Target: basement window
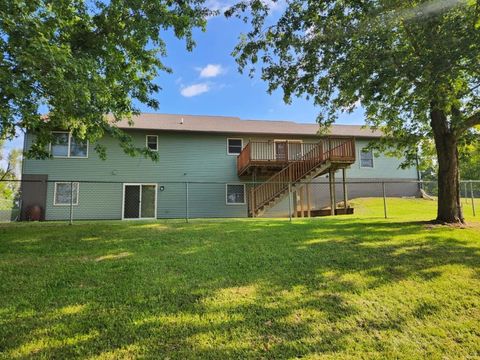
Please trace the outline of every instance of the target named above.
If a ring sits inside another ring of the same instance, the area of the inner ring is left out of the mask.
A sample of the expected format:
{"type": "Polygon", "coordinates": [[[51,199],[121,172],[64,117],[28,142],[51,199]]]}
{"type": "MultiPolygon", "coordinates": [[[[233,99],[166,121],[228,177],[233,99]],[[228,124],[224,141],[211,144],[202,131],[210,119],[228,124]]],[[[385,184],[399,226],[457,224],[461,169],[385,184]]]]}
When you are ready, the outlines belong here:
{"type": "Polygon", "coordinates": [[[241,205],[245,204],[245,185],[243,184],[227,184],[226,187],[226,204],[229,205],[241,205]]]}
{"type": "Polygon", "coordinates": [[[360,153],[360,167],[363,168],[372,168],[374,167],[373,158],[373,154],[372,150],[366,150],[362,149],[360,153]]]}
{"type": "Polygon", "coordinates": [[[65,205],[78,205],[79,186],[79,182],[55,182],[54,187],[54,206],[65,205]],[[72,188],[73,185],[73,190],[72,188]]]}

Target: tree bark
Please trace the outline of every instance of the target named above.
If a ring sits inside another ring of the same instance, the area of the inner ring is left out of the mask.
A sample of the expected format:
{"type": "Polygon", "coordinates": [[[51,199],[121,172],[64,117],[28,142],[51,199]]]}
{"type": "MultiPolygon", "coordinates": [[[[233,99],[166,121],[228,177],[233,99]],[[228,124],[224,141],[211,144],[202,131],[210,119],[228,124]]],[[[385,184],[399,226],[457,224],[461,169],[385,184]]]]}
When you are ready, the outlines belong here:
{"type": "Polygon", "coordinates": [[[461,203],[460,190],[458,146],[456,137],[449,127],[446,115],[443,111],[432,108],[430,115],[431,119],[431,125],[433,130],[438,162],[438,195],[437,216],[436,221],[440,223],[465,223],[461,203]]]}

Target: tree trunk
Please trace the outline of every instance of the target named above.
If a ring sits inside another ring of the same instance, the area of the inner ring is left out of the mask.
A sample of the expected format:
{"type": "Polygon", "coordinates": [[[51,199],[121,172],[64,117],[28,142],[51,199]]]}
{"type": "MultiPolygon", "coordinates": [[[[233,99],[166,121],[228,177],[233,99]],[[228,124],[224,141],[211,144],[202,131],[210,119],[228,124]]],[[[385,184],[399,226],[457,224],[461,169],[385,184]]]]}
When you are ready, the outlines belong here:
{"type": "Polygon", "coordinates": [[[438,194],[437,217],[436,221],[442,223],[463,223],[465,222],[461,205],[459,175],[459,164],[457,143],[457,139],[449,127],[446,115],[440,110],[433,109],[431,112],[431,125],[433,130],[439,168],[438,173],[438,194]]]}

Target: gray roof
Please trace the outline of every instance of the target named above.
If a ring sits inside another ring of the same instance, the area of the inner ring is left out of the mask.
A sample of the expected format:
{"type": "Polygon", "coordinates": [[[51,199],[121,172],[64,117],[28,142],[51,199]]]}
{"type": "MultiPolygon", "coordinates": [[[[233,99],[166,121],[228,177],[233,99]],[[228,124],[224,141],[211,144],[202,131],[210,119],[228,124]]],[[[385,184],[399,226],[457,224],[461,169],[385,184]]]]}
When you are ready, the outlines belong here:
{"type": "MultiPolygon", "coordinates": [[[[247,120],[236,117],[216,116],[166,114],[142,113],[132,118],[134,123],[131,127],[125,119],[115,124],[120,128],[125,129],[129,128],[134,129],[170,131],[202,132],[215,133],[248,134],[277,135],[291,135],[316,136],[319,128],[318,124],[312,124],[298,123],[290,121],[247,120]]],[[[373,138],[382,137],[381,131],[373,131],[367,127],[356,125],[333,125],[330,129],[330,135],[341,136],[349,136],[373,138]]]]}

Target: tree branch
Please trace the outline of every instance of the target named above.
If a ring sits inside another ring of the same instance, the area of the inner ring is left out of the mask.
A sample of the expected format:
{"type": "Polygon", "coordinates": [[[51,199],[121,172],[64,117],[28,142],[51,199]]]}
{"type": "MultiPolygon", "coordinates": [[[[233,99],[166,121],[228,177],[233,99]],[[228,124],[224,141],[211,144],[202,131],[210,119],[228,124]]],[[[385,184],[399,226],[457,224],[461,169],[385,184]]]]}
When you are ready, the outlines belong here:
{"type": "Polygon", "coordinates": [[[12,170],[10,162],[8,162],[7,168],[4,174],[2,174],[1,178],[0,176],[0,181],[2,181],[10,174],[12,170]]]}
{"type": "Polygon", "coordinates": [[[477,125],[480,125],[480,111],[476,113],[467,118],[460,126],[458,126],[455,132],[457,136],[461,135],[464,132],[473,127],[477,125]]]}

